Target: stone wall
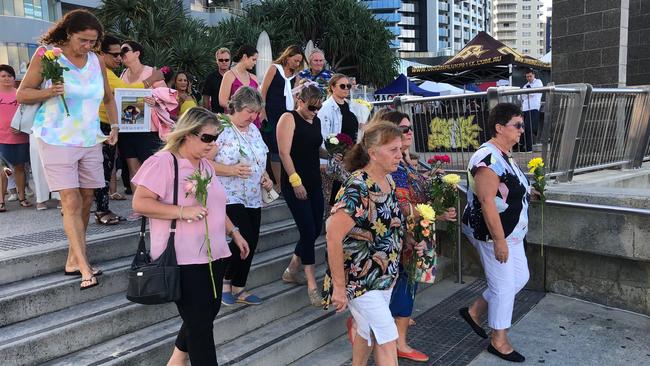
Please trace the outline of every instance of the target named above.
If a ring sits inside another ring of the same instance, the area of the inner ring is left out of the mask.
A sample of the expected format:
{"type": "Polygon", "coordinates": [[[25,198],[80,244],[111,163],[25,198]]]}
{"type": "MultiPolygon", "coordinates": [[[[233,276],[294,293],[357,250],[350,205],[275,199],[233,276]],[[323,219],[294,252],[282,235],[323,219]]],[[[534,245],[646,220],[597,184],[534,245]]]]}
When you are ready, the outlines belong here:
{"type": "Polygon", "coordinates": [[[553,6],[552,22],[553,26],[552,39],[553,51],[552,70],[552,79],[556,84],[577,83],[586,82],[596,86],[611,87],[622,86],[626,81],[627,53],[627,28],[629,0],[554,0],[553,6]]]}
{"type": "Polygon", "coordinates": [[[630,0],[630,9],[628,39],[628,56],[627,85],[650,85],[650,1],[646,0],[630,0]]]}

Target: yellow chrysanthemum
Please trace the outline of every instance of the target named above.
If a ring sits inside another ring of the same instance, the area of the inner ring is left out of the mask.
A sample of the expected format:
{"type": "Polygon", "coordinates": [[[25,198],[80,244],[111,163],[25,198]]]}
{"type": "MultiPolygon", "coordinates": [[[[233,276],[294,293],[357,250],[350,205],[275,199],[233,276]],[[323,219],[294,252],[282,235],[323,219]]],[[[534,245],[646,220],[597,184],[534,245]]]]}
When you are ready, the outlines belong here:
{"type": "Polygon", "coordinates": [[[435,212],[431,206],[426,204],[416,204],[416,209],[420,216],[424,219],[430,221],[435,221],[435,212]]]}
{"type": "Polygon", "coordinates": [[[56,57],[53,51],[51,50],[49,50],[45,52],[45,57],[46,57],[50,60],[54,60],[56,57]]]}
{"type": "Polygon", "coordinates": [[[529,161],[527,165],[531,172],[540,167],[543,167],[544,165],[543,159],[540,157],[536,158],[534,158],[529,161]]]}
{"type": "Polygon", "coordinates": [[[372,111],[373,107],[372,104],[363,99],[357,98],[353,100],[353,101],[366,107],[370,111],[372,111]]]}
{"type": "Polygon", "coordinates": [[[326,291],[329,290],[329,289],[331,285],[331,281],[329,276],[325,276],[323,283],[323,286],[326,291]]]}
{"type": "Polygon", "coordinates": [[[454,186],[456,186],[460,181],[460,176],[456,174],[448,174],[444,176],[443,176],[442,180],[447,184],[454,186]]]}

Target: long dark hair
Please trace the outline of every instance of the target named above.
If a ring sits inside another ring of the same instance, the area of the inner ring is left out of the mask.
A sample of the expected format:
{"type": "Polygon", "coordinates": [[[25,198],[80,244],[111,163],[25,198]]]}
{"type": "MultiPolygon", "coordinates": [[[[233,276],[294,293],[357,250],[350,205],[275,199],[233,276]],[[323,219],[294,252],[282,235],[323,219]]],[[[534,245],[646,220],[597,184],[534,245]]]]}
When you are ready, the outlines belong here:
{"type": "Polygon", "coordinates": [[[62,46],[67,42],[70,35],[90,29],[98,32],[98,38],[94,49],[98,49],[103,38],[104,32],[103,26],[97,18],[89,11],[82,9],[78,9],[70,12],[57,22],[45,33],[41,39],[41,43],[45,45],[51,45],[62,46]]]}
{"type": "Polygon", "coordinates": [[[370,160],[370,157],[368,153],[369,149],[387,144],[396,138],[401,138],[402,134],[401,130],[394,123],[382,120],[370,124],[364,132],[361,141],[355,145],[353,147],[345,156],[344,165],[346,169],[351,172],[362,168],[368,164],[370,160]]]}

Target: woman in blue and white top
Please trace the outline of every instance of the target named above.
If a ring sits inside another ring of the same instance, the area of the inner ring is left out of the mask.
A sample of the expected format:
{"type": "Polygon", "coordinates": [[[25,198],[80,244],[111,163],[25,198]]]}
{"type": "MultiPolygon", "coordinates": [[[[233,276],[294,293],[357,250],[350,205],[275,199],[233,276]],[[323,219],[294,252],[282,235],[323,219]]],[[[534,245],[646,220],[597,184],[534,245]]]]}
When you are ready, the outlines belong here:
{"type": "Polygon", "coordinates": [[[244,259],[240,259],[239,250],[234,243],[230,243],[231,256],[225,272],[223,285],[222,304],[229,306],[239,303],[256,305],[262,302],[259,297],[244,291],[260,232],[262,198],[261,200],[262,189],[270,190],[273,184],[266,171],[266,165],[268,149],[254,123],[263,107],[262,98],[258,91],[245,85],[236,91],[230,100],[227,108],[230,112],[231,124],[224,129],[217,140],[217,149],[214,166],[221,184],[225,187],[227,200],[226,213],[249,244],[250,254],[244,259]]]}
{"type": "Polygon", "coordinates": [[[468,308],[459,309],[461,315],[479,336],[487,338],[486,331],[479,326],[481,317],[487,310],[488,316],[488,324],[493,330],[488,351],[502,359],[514,362],[522,362],[526,359],[512,348],[507,335],[507,329],[510,328],[515,295],[522,289],[529,279],[529,272],[523,242],[528,230],[528,211],[531,189],[525,174],[517,165],[511,155],[512,147],[518,143],[524,131],[522,111],[515,104],[501,103],[491,109],[488,119],[488,125],[492,138],[481,146],[471,158],[468,167],[468,182],[467,203],[462,220],[462,230],[479,253],[489,286],[481,296],[468,308]]]}

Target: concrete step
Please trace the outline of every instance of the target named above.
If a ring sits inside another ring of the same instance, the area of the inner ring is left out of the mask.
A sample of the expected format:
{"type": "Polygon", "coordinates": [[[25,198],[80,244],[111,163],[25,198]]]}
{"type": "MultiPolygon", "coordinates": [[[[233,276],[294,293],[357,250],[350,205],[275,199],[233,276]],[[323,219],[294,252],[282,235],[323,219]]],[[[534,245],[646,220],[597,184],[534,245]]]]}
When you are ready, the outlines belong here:
{"type": "MultiPolygon", "coordinates": [[[[85,291],[79,291],[79,278],[66,276],[56,273],[0,286],[0,310],[0,327],[8,325],[21,321],[64,309],[70,306],[81,304],[114,294],[125,292],[127,284],[127,272],[132,260],[131,256],[101,263],[104,274],[98,278],[100,282],[99,286],[85,291]]],[[[260,276],[253,276],[249,281],[249,286],[258,286],[262,284],[271,282],[280,277],[290,258],[295,246],[292,242],[255,254],[254,263],[258,265],[257,271],[260,276]]],[[[317,260],[324,260],[325,246],[323,237],[317,243],[317,260]]],[[[265,241],[273,242],[276,232],[269,236],[264,235],[261,239],[265,241]]],[[[293,227],[287,226],[283,231],[291,231],[293,227]]],[[[282,245],[280,240],[276,238],[275,245],[282,245]]]]}
{"type": "MultiPolygon", "coordinates": [[[[68,245],[66,240],[32,247],[23,248],[6,252],[0,252],[0,285],[40,276],[62,270],[67,256],[68,245]]],[[[126,228],[118,226],[112,227],[109,232],[93,235],[88,238],[88,248],[87,252],[91,263],[98,263],[132,255],[137,247],[139,227],[130,227],[126,228]]],[[[277,200],[270,205],[262,209],[262,230],[270,230],[279,226],[274,226],[278,222],[293,223],[292,217],[286,204],[281,200],[277,200]]],[[[264,245],[261,241],[259,250],[264,250],[264,245]]],[[[295,241],[296,233],[286,232],[292,234],[295,241]]]]}
{"type": "MultiPolygon", "coordinates": [[[[179,316],[166,320],[79,351],[48,362],[44,365],[117,365],[150,366],[164,365],[170,356],[177,333],[182,321],[179,316]]],[[[222,306],[219,314],[214,324],[214,334],[215,344],[224,346],[239,337],[258,334],[258,329],[283,318],[304,310],[309,304],[305,286],[300,286],[284,283],[280,279],[268,284],[255,288],[251,290],[263,299],[264,303],[258,306],[237,305],[232,307],[222,306]]],[[[325,264],[317,266],[317,274],[320,278],[325,270],[325,264]]],[[[310,313],[327,314],[318,308],[311,307],[310,313]]]]}

